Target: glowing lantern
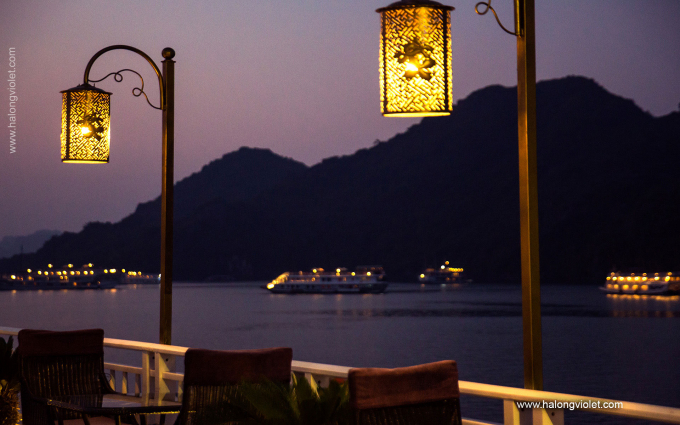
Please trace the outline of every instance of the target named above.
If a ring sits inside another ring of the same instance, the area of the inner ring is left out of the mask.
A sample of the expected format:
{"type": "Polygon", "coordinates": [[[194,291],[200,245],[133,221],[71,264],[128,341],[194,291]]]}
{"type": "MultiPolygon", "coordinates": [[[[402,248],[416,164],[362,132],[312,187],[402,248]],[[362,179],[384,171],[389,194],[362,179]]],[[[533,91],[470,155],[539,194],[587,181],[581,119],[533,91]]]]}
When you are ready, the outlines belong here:
{"type": "Polygon", "coordinates": [[[429,0],[402,0],[377,10],[381,17],[380,66],[380,83],[381,111],[384,116],[398,116],[405,117],[449,115],[452,110],[450,12],[454,8],[429,0]]]}
{"type": "Polygon", "coordinates": [[[109,159],[110,129],[110,93],[99,89],[88,84],[82,84],[68,90],[62,91],[62,121],[61,144],[61,157],[63,162],[94,163],[107,163],[109,159]]]}

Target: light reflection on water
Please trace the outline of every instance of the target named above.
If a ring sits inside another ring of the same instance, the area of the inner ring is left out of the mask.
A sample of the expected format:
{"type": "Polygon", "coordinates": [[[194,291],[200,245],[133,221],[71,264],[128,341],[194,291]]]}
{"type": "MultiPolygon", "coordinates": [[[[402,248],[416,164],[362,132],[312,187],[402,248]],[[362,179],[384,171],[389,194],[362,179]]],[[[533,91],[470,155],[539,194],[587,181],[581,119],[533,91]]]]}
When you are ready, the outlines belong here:
{"type": "MultiPolygon", "coordinates": [[[[176,345],[220,349],[238,349],[284,346],[293,347],[296,360],[353,366],[397,367],[445,359],[457,360],[462,380],[521,387],[523,382],[521,300],[519,287],[490,285],[434,286],[392,284],[386,294],[346,295],[273,295],[253,284],[175,284],[173,298],[173,341],[176,345]]],[[[680,298],[606,296],[592,286],[546,286],[542,288],[544,374],[545,390],[680,407],[680,368],[677,361],[680,355],[680,298]]],[[[102,327],[107,337],[156,342],[158,337],[159,286],[121,286],[116,290],[0,292],[0,325],[27,328],[71,329],[102,327]]],[[[463,416],[501,422],[502,403],[464,397],[463,416]]],[[[567,412],[567,422],[576,423],[625,423],[620,419],[567,412]]],[[[107,348],[107,361],[141,364],[140,355],[107,348]]]]}

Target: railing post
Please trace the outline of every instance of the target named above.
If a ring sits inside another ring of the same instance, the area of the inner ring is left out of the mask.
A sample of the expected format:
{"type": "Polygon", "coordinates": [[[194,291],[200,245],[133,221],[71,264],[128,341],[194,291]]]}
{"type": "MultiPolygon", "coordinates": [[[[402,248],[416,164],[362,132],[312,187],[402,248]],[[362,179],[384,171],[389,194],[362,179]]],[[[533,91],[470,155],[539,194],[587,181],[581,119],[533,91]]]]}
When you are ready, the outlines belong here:
{"type": "Polygon", "coordinates": [[[543,409],[537,408],[532,410],[532,425],[564,425],[564,409],[543,409]]]}
{"type": "Polygon", "coordinates": [[[503,400],[504,425],[520,425],[520,413],[518,408],[513,400],[503,400]]]}
{"type": "Polygon", "coordinates": [[[311,383],[313,378],[312,374],[308,372],[305,372],[304,374],[304,378],[309,382],[311,383]]]}
{"type": "Polygon", "coordinates": [[[128,372],[122,372],[121,385],[121,393],[122,393],[127,395],[129,390],[128,385],[128,372]]]}
{"type": "Polygon", "coordinates": [[[522,409],[518,408],[516,402],[513,400],[509,400],[505,399],[507,400],[503,400],[504,420],[503,425],[532,425],[532,413],[530,409],[522,409]]]}
{"type": "Polygon", "coordinates": [[[152,352],[144,351],[146,352],[142,352],[142,374],[140,375],[141,381],[141,394],[150,394],[153,389],[152,387],[151,374],[151,360],[152,352]]]}
{"type": "Polygon", "coordinates": [[[163,354],[155,351],[154,355],[155,359],[154,363],[155,379],[155,391],[158,395],[158,399],[174,400],[176,389],[176,382],[170,383],[164,379],[163,374],[166,372],[175,372],[175,355],[163,354]]]}
{"type": "MultiPolygon", "coordinates": [[[[141,395],[142,391],[141,392],[142,386],[142,375],[140,374],[135,374],[134,379],[135,377],[134,391],[134,395],[138,397],[141,395]]],[[[148,370],[147,372],[147,381],[148,379],[148,370]]]]}
{"type": "Polygon", "coordinates": [[[183,398],[183,381],[177,381],[176,384],[177,392],[176,390],[177,396],[177,402],[181,403],[183,398]]]}
{"type": "Polygon", "coordinates": [[[109,384],[114,391],[116,391],[116,379],[115,377],[116,371],[111,369],[109,371],[109,384]]]}

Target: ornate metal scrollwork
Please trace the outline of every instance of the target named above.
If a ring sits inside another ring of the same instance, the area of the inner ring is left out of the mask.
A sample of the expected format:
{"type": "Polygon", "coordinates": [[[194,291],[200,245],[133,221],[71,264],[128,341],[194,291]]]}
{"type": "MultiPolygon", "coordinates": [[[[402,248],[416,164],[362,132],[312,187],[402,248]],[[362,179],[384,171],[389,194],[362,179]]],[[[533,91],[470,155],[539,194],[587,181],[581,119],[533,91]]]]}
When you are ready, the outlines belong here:
{"type": "Polygon", "coordinates": [[[155,109],[162,110],[162,107],[157,107],[152,104],[149,99],[147,95],[144,91],[144,81],[142,76],[137,72],[131,69],[123,69],[118,71],[110,73],[101,79],[95,80],[88,79],[88,81],[93,83],[100,82],[113,75],[116,82],[123,82],[123,76],[121,73],[125,71],[131,72],[135,74],[140,78],[141,82],[141,87],[135,87],[131,90],[134,97],[139,97],[143,94],[146,99],[148,104],[155,109]]]}
{"type": "Polygon", "coordinates": [[[480,2],[475,5],[475,12],[480,15],[484,15],[490,10],[494,15],[500,27],[507,33],[516,36],[521,35],[516,32],[508,30],[501,22],[495,10],[491,5],[491,0],[486,1],[488,2],[480,2]],[[485,9],[482,11],[480,10],[480,6],[485,6],[485,9]]]}

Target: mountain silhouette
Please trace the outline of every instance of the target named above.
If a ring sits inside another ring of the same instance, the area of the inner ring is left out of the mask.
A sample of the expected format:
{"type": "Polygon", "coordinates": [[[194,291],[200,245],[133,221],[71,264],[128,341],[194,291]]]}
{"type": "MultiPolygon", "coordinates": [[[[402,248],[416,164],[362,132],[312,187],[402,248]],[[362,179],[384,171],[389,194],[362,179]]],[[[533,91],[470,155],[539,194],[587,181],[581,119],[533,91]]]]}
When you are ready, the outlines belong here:
{"type": "MultiPolygon", "coordinates": [[[[415,281],[422,268],[446,261],[465,270],[477,282],[518,282],[520,275],[519,209],[516,87],[489,86],[459,101],[449,117],[426,118],[394,138],[347,156],[328,158],[311,167],[262,149],[242,148],[211,163],[175,185],[175,276],[181,280],[202,280],[212,275],[228,275],[236,279],[270,279],[285,271],[371,264],[383,264],[390,280],[415,281]]],[[[655,118],[628,100],[612,94],[587,77],[569,77],[537,83],[538,186],[539,198],[541,275],[544,283],[601,283],[608,271],[640,267],[651,272],[677,270],[680,200],[680,112],[655,118]]],[[[111,267],[159,271],[160,200],[140,204],[134,213],[117,223],[89,223],[80,233],[66,233],[49,240],[37,253],[23,256],[22,264],[35,268],[51,263],[95,263],[111,267]]],[[[1,272],[16,271],[17,257],[0,261],[1,272]]]]}

